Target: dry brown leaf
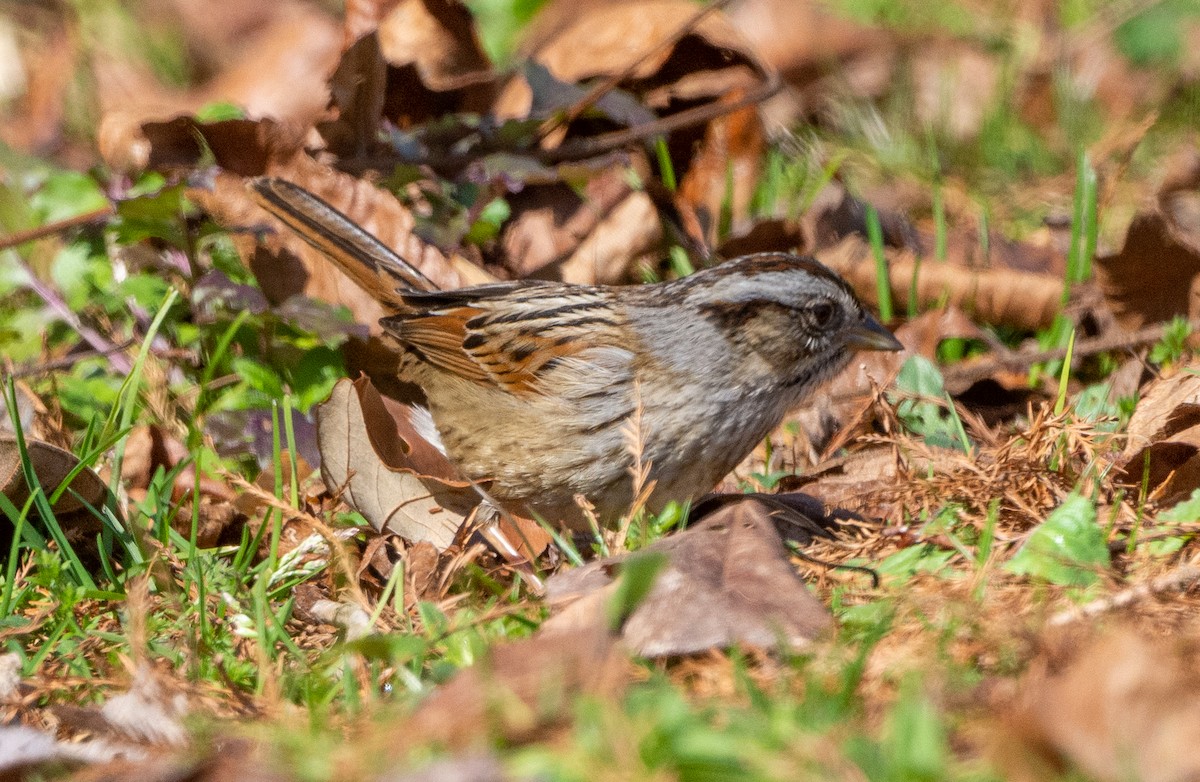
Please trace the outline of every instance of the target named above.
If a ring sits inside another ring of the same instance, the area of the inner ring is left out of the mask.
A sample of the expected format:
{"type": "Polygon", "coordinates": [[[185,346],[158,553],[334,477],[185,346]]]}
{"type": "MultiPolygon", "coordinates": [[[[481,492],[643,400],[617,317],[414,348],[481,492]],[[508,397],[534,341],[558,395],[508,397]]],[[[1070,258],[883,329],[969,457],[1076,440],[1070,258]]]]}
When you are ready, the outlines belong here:
{"type": "MultiPolygon", "coordinates": [[[[0,139],[7,145],[30,154],[48,148],[60,136],[67,108],[66,100],[80,53],[79,33],[69,25],[63,24],[40,41],[34,36],[21,51],[20,61],[11,64],[25,76],[25,83],[19,95],[5,96],[16,100],[0,118],[0,139]]],[[[16,31],[11,28],[6,32],[16,38],[16,31]]]]}
{"type": "Polygon", "coordinates": [[[347,0],[344,5],[343,22],[343,50],[348,50],[358,41],[376,30],[380,21],[403,0],[347,0]]]}
{"type": "MultiPolygon", "coordinates": [[[[79,459],[68,451],[41,441],[26,438],[26,447],[31,466],[43,492],[49,497],[79,464],[79,459]]],[[[59,521],[63,522],[65,516],[81,513],[89,517],[88,506],[100,508],[108,494],[107,486],[91,468],[84,468],[71,481],[69,487],[51,507],[59,521]]],[[[21,508],[29,497],[29,489],[22,466],[18,444],[15,436],[0,433],[0,490],[17,508],[21,508]]]]}
{"type": "MultiPolygon", "coordinates": [[[[388,64],[395,69],[413,68],[420,79],[421,85],[434,92],[447,92],[491,80],[491,65],[481,46],[471,13],[464,4],[455,0],[401,0],[380,22],[378,30],[381,51],[388,64]]],[[[415,118],[414,95],[404,94],[404,109],[407,116],[415,118]]],[[[397,120],[396,116],[388,115],[390,119],[397,120]]]]}
{"type": "Polygon", "coordinates": [[[452,464],[414,429],[411,418],[394,418],[373,386],[364,377],[356,381],[340,380],[328,401],[317,407],[318,439],[322,459],[321,472],[327,486],[336,491],[344,486],[344,499],[367,519],[377,531],[386,527],[412,542],[427,541],[442,551],[452,543],[458,531],[480,499],[468,482],[458,479],[452,464]]]}
{"type": "Polygon", "coordinates": [[[762,252],[777,252],[800,253],[805,252],[808,242],[803,229],[798,221],[781,218],[759,220],[740,233],[736,232],[724,240],[718,248],[717,254],[725,258],[734,258],[744,255],[762,252]]]}
{"type": "Polygon", "coordinates": [[[338,116],[318,126],[329,150],[343,157],[355,157],[377,148],[386,155],[386,148],[378,145],[376,136],[384,119],[396,127],[407,128],[456,112],[484,113],[495,94],[495,76],[480,44],[470,12],[458,0],[396,0],[384,3],[358,3],[347,9],[345,32],[349,43],[330,81],[331,105],[338,116]]]}
{"type": "MultiPolygon", "coordinates": [[[[664,45],[695,18],[698,8],[687,0],[632,0],[620,3],[582,3],[567,0],[549,3],[537,16],[528,34],[526,53],[562,82],[576,83],[595,78],[625,75],[618,87],[628,90],[661,117],[702,104],[736,101],[763,85],[766,71],[730,22],[718,13],[708,14],[673,45],[664,45]]],[[[730,204],[735,222],[745,216],[761,160],[765,134],[756,107],[745,107],[709,123],[672,132],[666,139],[683,200],[705,215],[710,231],[714,230],[723,204],[730,204]]],[[[533,100],[530,85],[520,78],[508,84],[494,109],[502,117],[528,117],[533,100]]],[[[568,135],[584,133],[588,120],[573,123],[568,135]]],[[[552,144],[562,140],[563,133],[544,139],[552,144]]]]}
{"type": "MultiPolygon", "coordinates": [[[[748,106],[708,123],[698,150],[688,163],[686,171],[679,183],[678,198],[697,212],[703,224],[707,225],[706,238],[711,247],[719,234],[721,213],[727,210],[733,230],[747,230],[751,200],[758,185],[766,142],[764,127],[756,107],[748,106]]],[[[745,97],[755,86],[753,74],[745,68],[747,85],[721,91],[716,101],[731,104],[745,97]]]]}
{"type": "Polygon", "coordinates": [[[1003,68],[1001,59],[992,52],[983,50],[980,46],[958,41],[931,41],[930,45],[917,47],[911,64],[915,113],[926,127],[936,128],[956,139],[967,139],[976,136],[985,121],[998,104],[998,93],[1002,87],[1003,68]]]}
{"type": "MultiPolygon", "coordinates": [[[[121,477],[128,491],[136,494],[135,498],[140,499],[144,494],[157,470],[171,471],[189,458],[189,452],[184,444],[157,425],[138,426],[131,431],[126,441],[125,454],[121,467],[121,477]]],[[[179,471],[171,487],[171,499],[177,503],[193,493],[196,483],[195,464],[190,462],[179,471]]],[[[234,492],[225,484],[207,477],[200,477],[200,493],[216,499],[227,501],[234,499],[234,492]]]]}
{"type": "Polygon", "coordinates": [[[789,0],[738,0],[730,5],[728,15],[732,23],[751,44],[758,55],[790,84],[797,88],[807,87],[824,74],[842,71],[852,61],[895,47],[894,35],[887,31],[862,25],[820,3],[789,0]]]}
{"type": "Polygon", "coordinates": [[[1200,242],[1194,234],[1176,225],[1171,215],[1157,207],[1150,207],[1136,215],[1129,227],[1123,247],[1117,254],[1095,257],[1096,275],[1105,298],[1121,326],[1131,331],[1148,324],[1167,320],[1180,315],[1192,318],[1200,317],[1200,287],[1197,276],[1200,272],[1200,242]]]}
{"type": "MultiPolygon", "coordinates": [[[[1033,662],[1021,685],[1021,699],[1013,719],[1017,734],[1025,739],[1030,750],[1052,753],[1073,763],[1093,778],[1107,782],[1134,779],[1146,782],[1172,782],[1200,777],[1200,757],[1194,750],[1200,742],[1200,657],[1194,638],[1151,639],[1137,628],[1124,628],[1070,651],[1067,663],[1043,657],[1033,662]]],[[[1009,747],[998,752],[1012,779],[1043,778],[1009,747]]]]}
{"type": "MultiPolygon", "coordinates": [[[[385,99],[387,67],[380,50],[378,36],[371,32],[357,39],[344,53],[329,79],[330,107],[336,110],[336,117],[319,123],[317,127],[328,149],[342,156],[364,155],[378,144],[378,136],[385,99]]],[[[352,24],[348,15],[347,24],[352,24]]]]}
{"type": "Polygon", "coordinates": [[[1156,380],[1147,387],[1139,400],[1128,425],[1126,445],[1118,462],[1114,478],[1124,483],[1140,487],[1145,481],[1147,491],[1165,506],[1189,496],[1193,490],[1200,487],[1200,378],[1187,367],[1175,374],[1156,380]]]}
{"type": "MultiPolygon", "coordinates": [[[[889,278],[893,301],[907,301],[916,274],[916,304],[922,309],[945,303],[958,307],[984,322],[1036,331],[1048,327],[1061,309],[1063,282],[1059,277],[1019,272],[1007,269],[971,269],[927,259],[919,263],[911,253],[892,253],[889,258],[889,278]]],[[[858,236],[850,235],[834,248],[816,253],[818,259],[845,278],[862,298],[873,305],[878,301],[874,261],[870,246],[858,236]]]]}
{"type": "Polygon", "coordinates": [[[326,81],[336,64],[340,44],[339,26],[332,16],[309,3],[278,3],[270,23],[253,37],[241,37],[237,43],[237,57],[193,94],[189,94],[182,108],[188,112],[216,102],[227,102],[243,108],[247,117],[270,118],[307,125],[324,115],[329,98],[326,81]]]}
{"type": "MultiPolygon", "coordinates": [[[[330,15],[306,3],[284,2],[265,8],[254,4],[222,3],[229,8],[201,7],[179,0],[176,11],[190,23],[183,28],[201,27],[209,30],[199,34],[201,50],[218,49],[217,73],[204,84],[186,91],[160,84],[144,67],[97,53],[92,60],[102,114],[101,137],[112,149],[128,148],[137,143],[140,124],[176,114],[189,114],[219,101],[237,105],[251,118],[269,118],[308,126],[324,114],[329,96],[325,81],[337,62],[340,38],[339,24],[330,15]],[[230,29],[238,29],[236,48],[221,48],[228,40],[215,44],[211,39],[227,39],[230,29]],[[222,26],[192,24],[201,16],[222,17],[222,26]]],[[[114,158],[104,155],[111,165],[114,158]]]]}
{"type": "MultiPolygon", "coordinates": [[[[103,525],[95,511],[104,505],[109,495],[107,486],[93,470],[84,467],[71,481],[68,488],[51,508],[57,523],[65,533],[66,539],[87,567],[99,566],[97,540],[103,525]]],[[[30,463],[41,490],[48,499],[79,464],[79,460],[69,451],[27,436],[25,440],[30,463]]],[[[16,439],[13,435],[0,433],[0,492],[20,510],[30,497],[16,439]]],[[[0,548],[11,544],[14,527],[5,514],[0,513],[0,548]]],[[[31,515],[38,515],[37,506],[32,506],[31,515]]]]}
{"type": "MultiPolygon", "coordinates": [[[[644,551],[663,554],[668,559],[647,596],[623,624],[621,632],[626,645],[644,657],[678,656],[738,644],[764,648],[804,647],[833,624],[827,610],[810,594],[790,563],[768,507],[759,500],[744,500],[726,506],[685,530],[653,544],[644,551]]],[[[553,576],[546,584],[551,603],[571,603],[543,626],[548,630],[562,626],[577,627],[605,619],[607,606],[616,585],[611,574],[624,558],[610,558],[553,576]]]]}
{"type": "Polygon", "coordinates": [[[728,58],[716,58],[719,64],[756,62],[748,52],[746,42],[721,14],[708,14],[690,34],[701,48],[682,50],[660,46],[696,14],[696,6],[683,0],[633,0],[621,3],[592,0],[583,2],[563,0],[547,4],[538,14],[527,33],[525,52],[546,66],[562,81],[574,82],[622,72],[649,53],[655,51],[639,63],[631,75],[633,79],[646,80],[661,76],[668,61],[676,57],[694,64],[711,62],[695,55],[701,51],[728,50],[728,58]]]}
{"type": "Polygon", "coordinates": [[[820,500],[828,507],[847,508],[865,515],[880,517],[886,516],[886,508],[868,507],[863,500],[879,490],[881,486],[893,483],[900,478],[900,464],[892,447],[878,445],[862,451],[855,452],[843,457],[826,461],[788,484],[789,489],[802,487],[806,493],[820,500]]]}
{"type": "Polygon", "coordinates": [[[849,236],[857,236],[864,239],[868,237],[868,207],[873,207],[879,219],[883,243],[887,247],[910,249],[915,252],[921,250],[921,238],[907,215],[909,210],[896,190],[878,190],[872,193],[869,201],[854,196],[841,184],[834,182],[822,189],[816,196],[801,221],[814,249],[819,250],[836,246],[849,236]]]}
{"type": "Polygon", "coordinates": [[[501,240],[505,265],[518,277],[552,278],[580,284],[608,284],[628,281],[639,261],[658,256],[662,243],[661,221],[649,197],[643,192],[636,192],[630,187],[625,166],[613,166],[590,177],[580,191],[563,183],[527,187],[509,197],[514,216],[504,226],[501,240]]]}
{"type": "Polygon", "coordinates": [[[483,737],[504,736],[507,741],[519,741],[562,722],[570,713],[569,705],[581,694],[610,698],[615,697],[624,680],[625,659],[603,620],[582,627],[556,632],[543,630],[532,637],[514,642],[493,645],[476,665],[460,672],[430,695],[397,736],[396,745],[405,748],[432,743],[461,747],[477,743],[483,737]]]}

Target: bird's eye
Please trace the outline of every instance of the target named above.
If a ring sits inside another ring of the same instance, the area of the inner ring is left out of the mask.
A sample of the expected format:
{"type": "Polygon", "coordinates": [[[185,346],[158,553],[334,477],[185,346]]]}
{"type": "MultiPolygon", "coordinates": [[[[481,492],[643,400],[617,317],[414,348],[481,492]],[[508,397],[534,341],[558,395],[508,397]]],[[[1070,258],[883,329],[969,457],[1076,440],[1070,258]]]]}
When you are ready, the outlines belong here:
{"type": "Polygon", "coordinates": [[[811,305],[808,310],[812,321],[815,326],[819,328],[824,328],[830,325],[836,313],[836,309],[832,302],[826,301],[820,301],[811,305]]]}

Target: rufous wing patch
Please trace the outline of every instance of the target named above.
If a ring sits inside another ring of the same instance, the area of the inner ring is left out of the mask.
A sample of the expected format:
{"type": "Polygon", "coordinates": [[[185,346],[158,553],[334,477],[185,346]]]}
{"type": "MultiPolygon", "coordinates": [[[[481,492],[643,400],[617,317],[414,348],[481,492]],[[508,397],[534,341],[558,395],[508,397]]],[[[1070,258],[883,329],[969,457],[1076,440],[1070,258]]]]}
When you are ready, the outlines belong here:
{"type": "Polygon", "coordinates": [[[477,382],[494,384],[513,394],[539,394],[539,376],[555,364],[556,360],[578,353],[587,346],[582,340],[566,340],[513,328],[489,328],[481,308],[464,306],[418,314],[394,316],[381,321],[386,329],[417,352],[428,364],[477,382]]]}

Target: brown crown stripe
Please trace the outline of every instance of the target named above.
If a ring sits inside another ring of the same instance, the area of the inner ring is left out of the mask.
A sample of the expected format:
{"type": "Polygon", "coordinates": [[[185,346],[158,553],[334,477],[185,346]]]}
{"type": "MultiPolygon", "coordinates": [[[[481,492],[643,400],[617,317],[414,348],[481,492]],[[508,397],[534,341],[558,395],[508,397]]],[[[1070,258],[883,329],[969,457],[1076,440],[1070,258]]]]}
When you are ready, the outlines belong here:
{"type": "Polygon", "coordinates": [[[853,291],[841,277],[812,257],[772,252],[743,256],[726,262],[705,271],[684,279],[684,282],[700,285],[715,285],[723,277],[749,273],[753,274],[802,270],[836,285],[844,291],[853,295],[853,291]]]}

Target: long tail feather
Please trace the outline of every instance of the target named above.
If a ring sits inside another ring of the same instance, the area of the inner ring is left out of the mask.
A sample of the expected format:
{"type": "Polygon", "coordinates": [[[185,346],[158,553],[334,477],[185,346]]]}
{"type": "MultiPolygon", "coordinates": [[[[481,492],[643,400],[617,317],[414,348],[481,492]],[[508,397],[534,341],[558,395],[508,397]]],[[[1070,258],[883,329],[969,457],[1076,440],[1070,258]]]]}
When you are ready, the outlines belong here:
{"type": "Polygon", "coordinates": [[[309,244],[324,254],[365,290],[386,301],[399,302],[399,291],[430,291],[438,289],[427,277],[375,237],[325,201],[302,187],[280,178],[261,177],[251,180],[249,187],[255,201],[309,244]]]}

